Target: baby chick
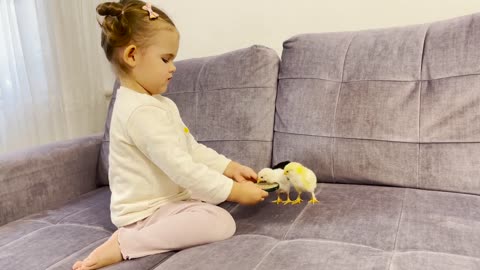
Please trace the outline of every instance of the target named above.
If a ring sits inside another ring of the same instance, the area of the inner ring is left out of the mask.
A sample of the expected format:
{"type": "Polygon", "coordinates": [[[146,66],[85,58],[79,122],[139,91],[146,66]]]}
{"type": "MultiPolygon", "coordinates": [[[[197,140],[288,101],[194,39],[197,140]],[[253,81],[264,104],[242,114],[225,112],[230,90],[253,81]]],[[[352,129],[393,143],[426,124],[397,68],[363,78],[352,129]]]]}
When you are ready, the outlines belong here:
{"type": "Polygon", "coordinates": [[[258,174],[258,182],[277,183],[279,184],[279,189],[275,192],[277,192],[277,200],[271,201],[277,204],[282,203],[282,201],[285,205],[292,202],[292,201],[289,196],[290,188],[290,184],[287,180],[284,174],[284,170],[279,168],[280,169],[276,169],[264,168],[258,174]],[[287,200],[283,201],[280,196],[281,193],[286,193],[287,195],[287,200]]]}
{"type": "Polygon", "coordinates": [[[301,198],[301,192],[311,192],[311,200],[308,202],[313,204],[318,202],[315,196],[315,191],[317,184],[317,180],[316,176],[312,171],[301,164],[297,162],[292,162],[286,165],[284,169],[284,173],[288,180],[294,187],[298,194],[297,199],[292,202],[292,204],[298,204],[303,201],[301,198]]]}

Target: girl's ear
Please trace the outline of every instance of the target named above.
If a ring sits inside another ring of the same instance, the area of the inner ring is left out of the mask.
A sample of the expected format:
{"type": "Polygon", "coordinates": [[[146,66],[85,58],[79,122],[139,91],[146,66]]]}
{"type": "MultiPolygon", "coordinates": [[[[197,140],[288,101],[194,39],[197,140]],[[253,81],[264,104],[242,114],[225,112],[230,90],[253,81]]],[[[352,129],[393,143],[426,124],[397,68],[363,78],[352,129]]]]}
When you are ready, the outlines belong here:
{"type": "Polygon", "coordinates": [[[123,55],[123,59],[126,64],[132,68],[136,66],[137,62],[137,60],[136,55],[138,50],[135,45],[128,45],[124,50],[123,55]]]}

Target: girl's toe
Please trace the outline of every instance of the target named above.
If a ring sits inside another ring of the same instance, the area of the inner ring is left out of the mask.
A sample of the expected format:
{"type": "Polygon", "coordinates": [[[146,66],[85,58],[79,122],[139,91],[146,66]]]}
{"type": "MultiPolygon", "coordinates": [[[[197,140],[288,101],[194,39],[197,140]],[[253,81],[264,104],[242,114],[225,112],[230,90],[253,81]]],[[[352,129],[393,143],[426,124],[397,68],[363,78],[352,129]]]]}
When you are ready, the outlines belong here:
{"type": "Polygon", "coordinates": [[[76,270],[80,269],[80,268],[82,265],[82,261],[78,261],[72,266],[72,270],[76,270]]]}

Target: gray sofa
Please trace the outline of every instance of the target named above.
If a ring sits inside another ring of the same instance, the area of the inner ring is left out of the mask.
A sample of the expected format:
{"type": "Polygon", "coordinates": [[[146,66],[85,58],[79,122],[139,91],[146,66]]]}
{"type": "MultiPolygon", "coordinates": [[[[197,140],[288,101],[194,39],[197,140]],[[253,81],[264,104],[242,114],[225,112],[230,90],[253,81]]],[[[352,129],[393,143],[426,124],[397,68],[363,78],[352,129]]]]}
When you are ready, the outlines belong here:
{"type": "MultiPolygon", "coordinates": [[[[180,251],[154,255],[109,266],[104,269],[309,269],[472,270],[480,267],[480,13],[430,24],[368,31],[298,35],[285,41],[281,61],[272,49],[256,46],[211,57],[179,61],[167,95],[177,103],[185,122],[197,140],[231,158],[258,170],[285,160],[298,161],[313,169],[319,181],[316,195],[320,204],[276,205],[268,201],[249,207],[226,203],[221,204],[236,219],[237,231],[231,239],[180,251]]],[[[69,269],[76,260],[81,259],[108,238],[115,229],[109,217],[108,158],[108,118],[105,133],[0,156],[0,269],[69,269]]]]}

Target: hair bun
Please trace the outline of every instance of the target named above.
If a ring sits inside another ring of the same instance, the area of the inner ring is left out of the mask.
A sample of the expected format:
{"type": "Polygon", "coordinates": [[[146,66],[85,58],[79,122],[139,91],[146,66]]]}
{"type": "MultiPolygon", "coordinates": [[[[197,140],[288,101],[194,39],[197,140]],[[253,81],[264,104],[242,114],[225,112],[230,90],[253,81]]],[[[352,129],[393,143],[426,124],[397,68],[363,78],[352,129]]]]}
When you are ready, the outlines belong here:
{"type": "Polygon", "coordinates": [[[122,14],[123,9],[123,5],[119,3],[113,2],[105,2],[107,3],[103,3],[97,6],[97,13],[102,16],[118,16],[122,14]]]}

